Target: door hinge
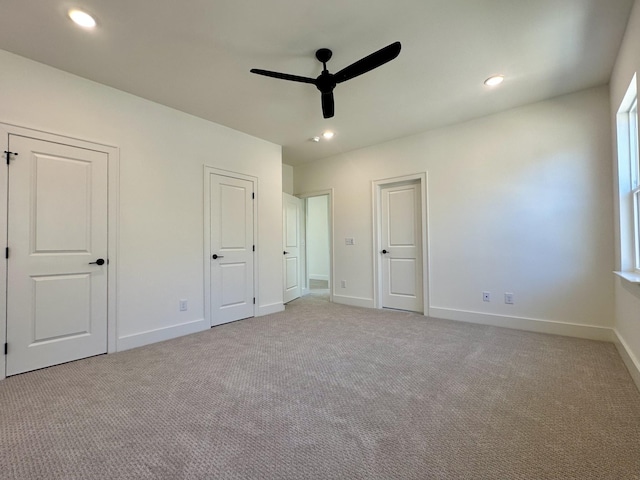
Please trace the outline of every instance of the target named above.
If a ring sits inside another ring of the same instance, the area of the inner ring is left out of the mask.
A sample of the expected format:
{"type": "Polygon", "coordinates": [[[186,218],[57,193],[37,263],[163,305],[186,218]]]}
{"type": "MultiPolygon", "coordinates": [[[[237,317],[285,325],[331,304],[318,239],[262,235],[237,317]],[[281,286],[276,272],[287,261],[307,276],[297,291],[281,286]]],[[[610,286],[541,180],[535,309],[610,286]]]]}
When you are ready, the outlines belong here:
{"type": "Polygon", "coordinates": [[[19,154],[15,152],[8,151],[4,151],[4,152],[6,155],[6,162],[8,166],[10,164],[11,156],[11,155],[18,156],[19,154]]]}
{"type": "Polygon", "coordinates": [[[252,199],[255,199],[255,194],[256,193],[252,192],[252,199]]]}
{"type": "Polygon", "coordinates": [[[256,302],[255,300],[255,297],[253,297],[253,302],[254,306],[256,302]]]}
{"type": "Polygon", "coordinates": [[[255,245],[253,245],[252,251],[255,252],[255,245]]]}
{"type": "Polygon", "coordinates": [[[8,259],[9,257],[9,247],[6,247],[5,252],[5,258],[8,259]]]}
{"type": "Polygon", "coordinates": [[[8,343],[5,343],[4,346],[4,355],[8,355],[8,343]]]}

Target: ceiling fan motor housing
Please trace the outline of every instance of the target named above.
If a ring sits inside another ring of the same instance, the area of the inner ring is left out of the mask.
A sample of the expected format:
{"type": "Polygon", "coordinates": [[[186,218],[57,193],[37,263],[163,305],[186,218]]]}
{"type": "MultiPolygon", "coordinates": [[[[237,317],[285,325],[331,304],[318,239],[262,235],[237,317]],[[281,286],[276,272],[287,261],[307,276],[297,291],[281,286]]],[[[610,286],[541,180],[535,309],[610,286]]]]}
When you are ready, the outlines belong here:
{"type": "Polygon", "coordinates": [[[317,77],[315,84],[318,90],[323,93],[331,93],[334,89],[336,85],[336,82],[334,78],[334,75],[325,70],[321,74],[321,75],[317,77]]]}

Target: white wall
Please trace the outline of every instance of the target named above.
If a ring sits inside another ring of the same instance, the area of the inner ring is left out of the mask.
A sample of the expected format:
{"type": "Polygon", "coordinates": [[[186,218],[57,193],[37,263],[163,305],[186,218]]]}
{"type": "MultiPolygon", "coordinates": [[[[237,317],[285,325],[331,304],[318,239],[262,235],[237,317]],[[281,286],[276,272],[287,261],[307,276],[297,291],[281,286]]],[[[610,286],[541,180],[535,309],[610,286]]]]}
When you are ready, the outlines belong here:
{"type": "MultiPolygon", "coordinates": [[[[619,342],[619,349],[640,389],[640,286],[619,278],[615,278],[615,328],[619,342]]],[[[631,14],[627,29],[612,75],[610,84],[611,100],[611,107],[610,114],[612,130],[615,136],[616,126],[616,114],[628,87],[635,73],[640,71],[640,3],[636,1],[631,14]]],[[[617,146],[614,140],[613,145],[613,168],[615,172],[614,183],[615,217],[616,247],[616,270],[621,268],[620,236],[619,219],[620,214],[617,167],[617,146]]]]}
{"type": "Polygon", "coordinates": [[[282,164],[282,186],[283,192],[293,196],[294,189],[293,184],[293,167],[289,165],[282,164]]]}
{"type": "Polygon", "coordinates": [[[429,313],[434,316],[597,338],[610,338],[613,321],[613,259],[612,184],[608,88],[601,87],[367,148],[294,168],[295,191],[300,194],[334,187],[335,265],[334,284],[335,301],[373,306],[372,181],[422,172],[428,173],[429,313]],[[515,305],[504,305],[503,293],[514,292],[515,305]],[[346,247],[341,239],[355,236],[356,247],[346,247]],[[492,303],[482,302],[482,291],[492,292],[492,303]],[[339,288],[344,278],[348,288],[339,288]]]}
{"type": "Polygon", "coordinates": [[[312,197],[307,198],[307,224],[306,235],[308,275],[310,279],[323,280],[329,280],[329,267],[330,263],[329,252],[328,206],[328,195],[312,197]]]}
{"type": "Polygon", "coordinates": [[[258,177],[258,219],[257,246],[259,254],[257,304],[261,313],[282,308],[281,223],[281,200],[282,190],[281,147],[230,129],[8,53],[0,50],[0,121],[53,133],[120,147],[120,194],[117,333],[120,345],[133,346],[155,339],[186,333],[180,326],[203,322],[203,164],[258,177]],[[178,302],[181,298],[189,300],[189,311],[179,313],[178,302]]]}

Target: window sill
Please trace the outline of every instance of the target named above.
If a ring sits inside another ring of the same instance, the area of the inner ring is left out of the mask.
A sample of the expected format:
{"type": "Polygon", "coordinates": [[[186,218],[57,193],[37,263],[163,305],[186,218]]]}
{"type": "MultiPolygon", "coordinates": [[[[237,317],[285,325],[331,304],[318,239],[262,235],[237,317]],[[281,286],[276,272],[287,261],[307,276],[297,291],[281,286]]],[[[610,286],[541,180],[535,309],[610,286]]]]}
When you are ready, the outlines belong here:
{"type": "Polygon", "coordinates": [[[613,273],[619,276],[627,281],[631,283],[634,283],[640,285],[640,273],[635,272],[619,271],[614,271],[613,273]]]}

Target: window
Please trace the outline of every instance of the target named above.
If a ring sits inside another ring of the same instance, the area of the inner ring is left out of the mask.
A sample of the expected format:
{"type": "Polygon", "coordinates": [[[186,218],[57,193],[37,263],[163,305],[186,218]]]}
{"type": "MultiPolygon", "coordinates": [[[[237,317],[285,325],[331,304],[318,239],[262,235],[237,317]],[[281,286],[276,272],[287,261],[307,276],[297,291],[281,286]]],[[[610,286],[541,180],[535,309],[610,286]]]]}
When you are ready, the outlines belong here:
{"type": "Polygon", "coordinates": [[[620,216],[620,267],[623,272],[634,272],[636,278],[640,273],[640,167],[638,129],[637,87],[635,74],[618,111],[617,120],[618,170],[618,176],[620,216]]]}
{"type": "Polygon", "coordinates": [[[631,194],[633,198],[634,222],[634,266],[635,270],[640,270],[640,160],[638,146],[638,125],[637,102],[637,94],[628,113],[629,137],[629,152],[631,184],[631,194]]]}

